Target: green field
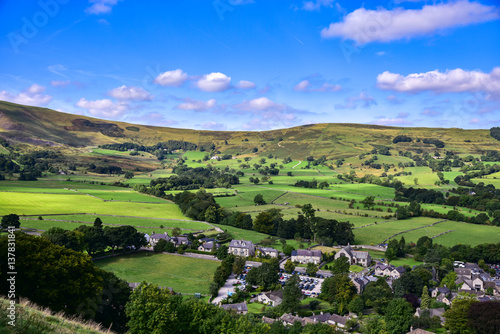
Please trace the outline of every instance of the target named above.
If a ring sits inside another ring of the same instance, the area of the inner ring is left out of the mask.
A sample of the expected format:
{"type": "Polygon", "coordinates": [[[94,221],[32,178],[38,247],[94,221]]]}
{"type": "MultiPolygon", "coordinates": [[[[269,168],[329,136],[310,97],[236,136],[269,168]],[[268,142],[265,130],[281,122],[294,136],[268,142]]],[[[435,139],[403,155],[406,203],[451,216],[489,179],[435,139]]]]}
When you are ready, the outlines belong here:
{"type": "Polygon", "coordinates": [[[15,213],[19,215],[42,215],[64,213],[83,213],[106,214],[129,216],[135,216],[159,218],[185,219],[177,205],[166,201],[156,204],[149,204],[129,202],[107,202],[85,195],[38,194],[34,193],[6,192],[0,192],[0,215],[15,213]]]}
{"type": "Polygon", "coordinates": [[[119,277],[131,283],[144,281],[157,284],[163,287],[172,287],[176,292],[187,293],[199,293],[208,294],[208,289],[216,268],[221,264],[217,261],[207,260],[167,254],[156,254],[149,252],[141,252],[139,253],[120,256],[94,261],[97,266],[105,270],[113,272],[119,277]]]}

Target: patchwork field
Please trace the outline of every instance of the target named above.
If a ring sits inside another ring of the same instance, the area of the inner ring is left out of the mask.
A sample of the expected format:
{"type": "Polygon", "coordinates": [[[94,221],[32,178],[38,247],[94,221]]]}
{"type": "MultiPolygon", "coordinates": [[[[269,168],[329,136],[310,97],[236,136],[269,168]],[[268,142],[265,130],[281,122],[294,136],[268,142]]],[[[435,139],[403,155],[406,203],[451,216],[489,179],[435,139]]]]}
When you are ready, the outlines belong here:
{"type": "Polygon", "coordinates": [[[217,261],[199,259],[167,254],[156,254],[149,252],[140,252],[140,253],[124,255],[106,259],[98,260],[94,262],[97,266],[105,270],[113,272],[119,277],[131,283],[139,283],[143,281],[157,284],[163,287],[172,287],[176,292],[187,293],[199,293],[208,294],[209,290],[209,286],[216,268],[221,264],[217,261]]]}

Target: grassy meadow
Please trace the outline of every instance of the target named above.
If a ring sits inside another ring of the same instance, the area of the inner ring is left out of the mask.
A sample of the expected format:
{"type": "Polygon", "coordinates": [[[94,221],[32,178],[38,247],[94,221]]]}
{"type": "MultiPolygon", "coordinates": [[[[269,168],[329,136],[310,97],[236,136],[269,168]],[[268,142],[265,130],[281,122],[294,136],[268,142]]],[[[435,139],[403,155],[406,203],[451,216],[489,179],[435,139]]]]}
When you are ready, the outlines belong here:
{"type": "Polygon", "coordinates": [[[216,268],[221,264],[217,261],[200,259],[167,254],[156,254],[149,252],[138,252],[140,253],[130,254],[94,261],[97,266],[105,270],[113,272],[119,277],[131,283],[135,282],[139,283],[144,281],[156,284],[163,287],[172,287],[176,292],[187,293],[199,293],[208,294],[209,286],[216,268]]]}

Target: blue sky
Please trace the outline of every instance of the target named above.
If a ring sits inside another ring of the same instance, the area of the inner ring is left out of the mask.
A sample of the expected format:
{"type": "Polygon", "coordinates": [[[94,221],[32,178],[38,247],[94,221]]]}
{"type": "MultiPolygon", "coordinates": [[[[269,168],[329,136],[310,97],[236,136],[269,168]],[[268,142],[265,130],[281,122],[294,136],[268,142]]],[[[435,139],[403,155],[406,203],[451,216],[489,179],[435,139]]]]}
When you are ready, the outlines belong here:
{"type": "Polygon", "coordinates": [[[45,107],[69,113],[149,125],[218,130],[265,130],[315,123],[357,123],[419,127],[489,128],[500,124],[500,7],[495,0],[469,1],[349,1],[315,0],[306,1],[222,0],[195,1],[69,0],[13,1],[0,1],[0,100],[45,107]]]}

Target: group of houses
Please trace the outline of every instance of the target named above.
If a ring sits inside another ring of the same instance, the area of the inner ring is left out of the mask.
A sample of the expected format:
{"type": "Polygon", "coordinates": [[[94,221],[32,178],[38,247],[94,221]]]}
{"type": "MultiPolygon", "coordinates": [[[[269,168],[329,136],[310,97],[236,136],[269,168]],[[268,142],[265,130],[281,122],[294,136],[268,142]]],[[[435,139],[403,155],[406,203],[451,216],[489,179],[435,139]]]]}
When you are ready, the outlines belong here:
{"type": "Polygon", "coordinates": [[[182,245],[188,245],[192,242],[188,240],[187,236],[176,236],[170,237],[167,232],[162,233],[164,234],[158,234],[153,232],[149,237],[149,243],[151,247],[153,247],[162,239],[168,242],[169,242],[173,243],[176,247],[182,245]]]}

